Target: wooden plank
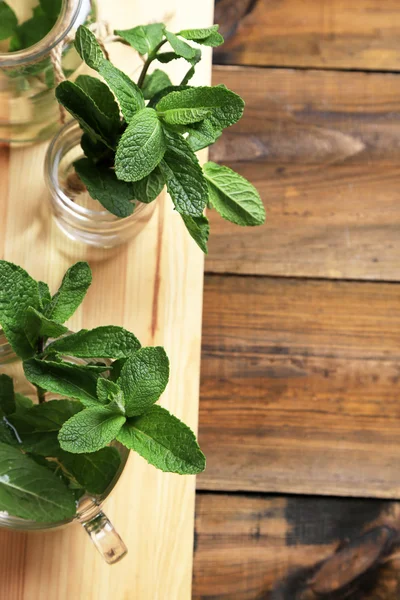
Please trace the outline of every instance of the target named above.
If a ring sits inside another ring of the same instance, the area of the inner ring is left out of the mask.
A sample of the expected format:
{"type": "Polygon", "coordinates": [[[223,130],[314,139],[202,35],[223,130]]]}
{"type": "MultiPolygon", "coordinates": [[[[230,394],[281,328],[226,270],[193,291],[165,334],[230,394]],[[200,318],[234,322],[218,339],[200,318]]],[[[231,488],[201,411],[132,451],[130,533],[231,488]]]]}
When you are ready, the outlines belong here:
{"type": "MultiPolygon", "coordinates": [[[[93,269],[94,282],[83,308],[69,324],[73,329],[111,323],[122,325],[135,332],[144,344],[164,344],[171,360],[171,381],[161,403],[196,429],[197,425],[203,267],[202,254],[191,241],[169,201],[160,200],[153,219],[132,243],[115,252],[90,252],[64,238],[48,220],[49,212],[42,174],[45,146],[10,151],[8,170],[4,163],[8,158],[6,151],[2,151],[1,195],[5,195],[0,210],[4,212],[0,221],[0,256],[20,264],[36,277],[48,281],[54,289],[65,269],[76,260],[88,258],[93,269]]],[[[0,597],[9,600],[40,600],[44,598],[93,600],[126,599],[155,600],[169,598],[188,600],[191,596],[191,586],[195,479],[160,473],[137,456],[132,456],[120,483],[105,508],[129,548],[129,556],[113,568],[107,567],[78,525],[46,534],[27,534],[0,531],[0,597]]],[[[120,28],[164,18],[167,7],[170,26],[174,30],[190,26],[208,25],[212,20],[213,2],[209,0],[193,6],[179,0],[169,0],[168,7],[160,0],[146,2],[119,0],[100,0],[101,16],[120,28]]],[[[122,47],[120,64],[130,65],[133,71],[140,63],[132,61],[132,51],[122,47]]],[[[209,53],[199,72],[199,81],[209,82],[211,58],[209,53]]]]}
{"type": "Polygon", "coordinates": [[[256,491],[393,498],[400,498],[398,467],[400,459],[400,407],[398,389],[400,373],[400,315],[399,311],[400,287],[392,284],[383,284],[317,281],[272,278],[207,276],[205,286],[203,325],[203,355],[200,412],[200,442],[208,458],[207,470],[198,480],[198,488],[205,490],[256,491]]]}
{"type": "Polygon", "coordinates": [[[214,83],[223,83],[243,96],[247,103],[245,115],[241,122],[226,131],[212,151],[212,158],[230,166],[252,181],[259,190],[267,210],[267,222],[263,227],[239,228],[221,219],[214,211],[210,211],[211,227],[210,254],[206,264],[206,271],[256,274],[377,280],[400,280],[399,253],[400,205],[398,201],[400,184],[400,75],[348,73],[219,67],[214,69],[214,83]]]}
{"type": "Polygon", "coordinates": [[[248,65],[332,68],[341,69],[398,70],[400,62],[400,28],[398,18],[398,2],[394,0],[355,0],[348,2],[341,0],[282,0],[278,1],[264,0],[217,0],[215,21],[220,23],[227,42],[215,52],[214,59],[217,63],[248,65]]]}
{"type": "Polygon", "coordinates": [[[199,493],[196,499],[196,544],[193,587],[193,600],[262,600],[315,600],[319,599],[378,600],[398,600],[400,586],[398,545],[400,507],[399,503],[365,500],[254,496],[199,493]]]}

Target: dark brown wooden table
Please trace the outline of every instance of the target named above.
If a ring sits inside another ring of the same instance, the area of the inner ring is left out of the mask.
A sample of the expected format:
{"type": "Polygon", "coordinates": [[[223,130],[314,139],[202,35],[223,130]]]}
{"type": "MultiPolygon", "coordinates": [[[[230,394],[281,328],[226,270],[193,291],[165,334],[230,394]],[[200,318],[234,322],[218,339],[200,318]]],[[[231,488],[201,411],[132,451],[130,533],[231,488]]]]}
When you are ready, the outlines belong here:
{"type": "Polygon", "coordinates": [[[211,215],[212,233],[205,280],[200,441],[208,457],[208,469],[198,481],[193,599],[198,600],[400,600],[400,158],[400,2],[393,0],[218,0],[216,6],[216,22],[220,22],[228,43],[214,53],[214,83],[223,83],[243,95],[247,103],[246,118],[227,131],[212,151],[212,159],[233,167],[258,186],[268,212],[265,227],[240,229],[211,215]]]}

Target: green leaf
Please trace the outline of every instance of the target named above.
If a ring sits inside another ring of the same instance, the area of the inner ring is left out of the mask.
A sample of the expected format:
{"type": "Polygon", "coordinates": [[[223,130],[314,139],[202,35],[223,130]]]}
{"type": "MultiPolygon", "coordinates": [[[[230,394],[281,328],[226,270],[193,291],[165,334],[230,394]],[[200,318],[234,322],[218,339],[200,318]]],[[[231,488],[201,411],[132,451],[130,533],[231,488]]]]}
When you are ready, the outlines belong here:
{"type": "Polygon", "coordinates": [[[18,447],[19,443],[12,428],[8,423],[6,419],[2,418],[0,421],[0,443],[2,443],[18,447]]]}
{"type": "Polygon", "coordinates": [[[105,407],[98,406],[86,409],[76,415],[64,424],[59,433],[59,440],[61,448],[68,452],[79,454],[89,452],[95,452],[108,445],[115,439],[126,420],[124,416],[116,413],[105,407]]]}
{"type": "Polygon", "coordinates": [[[193,59],[196,54],[196,50],[191,46],[182,40],[174,34],[170,32],[166,31],[165,35],[168,41],[175,52],[177,54],[187,60],[193,59]]]}
{"type": "Polygon", "coordinates": [[[128,448],[137,452],[151,464],[162,471],[183,474],[196,474],[202,472],[205,468],[205,458],[199,447],[194,434],[188,426],[172,415],[165,409],[159,406],[153,406],[145,414],[135,418],[131,418],[124,426],[117,437],[118,441],[128,448]]]}
{"type": "Polygon", "coordinates": [[[106,404],[110,402],[115,402],[120,406],[124,407],[125,403],[122,390],[116,383],[108,379],[103,378],[99,378],[97,385],[97,395],[99,400],[102,404],[106,404]]]}
{"type": "Polygon", "coordinates": [[[49,16],[53,18],[57,18],[59,15],[61,11],[62,5],[62,0],[40,0],[40,6],[44,12],[45,13],[49,16]]]}
{"type": "Polygon", "coordinates": [[[118,179],[129,182],[137,181],[150,174],[160,162],[164,155],[166,149],[164,132],[162,126],[154,109],[145,108],[137,113],[133,118],[128,127],[122,136],[117,148],[115,160],[115,169],[118,179]]]}
{"type": "Polygon", "coordinates": [[[128,124],[136,114],[145,107],[143,95],[139,87],[124,73],[118,69],[111,63],[107,60],[103,60],[99,68],[99,72],[113,91],[119,103],[123,115],[128,124]]]}
{"type": "Polygon", "coordinates": [[[78,122],[82,129],[93,137],[93,138],[102,142],[110,148],[114,148],[115,140],[115,125],[112,119],[103,113],[97,106],[94,101],[84,90],[74,83],[70,81],[64,81],[57,86],[56,91],[56,98],[64,107],[78,122]]]}
{"type": "Polygon", "coordinates": [[[150,25],[139,26],[126,30],[116,30],[115,34],[119,36],[134,48],[136,49],[138,53],[142,55],[151,54],[161,42],[164,36],[164,31],[165,27],[163,23],[148,24],[150,25]]]}
{"type": "MultiPolygon", "coordinates": [[[[55,24],[57,18],[51,18],[45,14],[37,13],[32,18],[18,25],[13,36],[10,41],[9,51],[16,51],[28,48],[39,42],[48,34],[55,24]]],[[[29,65],[25,70],[25,74],[33,75],[43,71],[43,62],[33,65],[29,65]],[[36,68],[40,65],[38,69],[36,68]]]]}
{"type": "Polygon", "coordinates": [[[178,35],[185,38],[185,39],[195,41],[196,43],[208,46],[215,47],[219,46],[224,43],[224,39],[222,35],[218,33],[219,25],[215,25],[209,28],[197,29],[188,29],[180,31],[178,35]]]}
{"type": "Polygon", "coordinates": [[[208,162],[203,167],[209,188],[209,199],[212,205],[219,213],[224,218],[236,224],[244,226],[254,226],[263,224],[265,221],[265,210],[261,199],[255,187],[243,177],[227,167],[208,162]]]}
{"type": "Polygon", "coordinates": [[[55,338],[60,336],[68,331],[68,328],[53,320],[47,318],[41,313],[30,306],[27,311],[26,328],[26,334],[33,348],[35,346],[39,338],[47,337],[55,338]]]}
{"type": "Polygon", "coordinates": [[[28,381],[50,392],[71,397],[82,402],[86,406],[98,406],[96,390],[98,375],[76,365],[33,359],[24,362],[24,371],[28,381]]]}
{"type": "MultiPolygon", "coordinates": [[[[242,117],[244,108],[244,101],[240,96],[222,86],[215,86],[213,87],[203,87],[191,88],[180,91],[172,92],[161,99],[158,103],[156,107],[157,112],[162,113],[165,120],[168,121],[173,118],[177,123],[177,114],[182,113],[183,117],[192,110],[194,115],[199,114],[209,115],[212,123],[216,129],[222,129],[234,124],[242,117]]],[[[187,123],[196,122],[187,120],[187,123]]]]}
{"type": "Polygon", "coordinates": [[[91,330],[84,329],[76,333],[66,336],[61,339],[54,342],[47,347],[48,351],[57,352],[61,354],[84,358],[110,358],[115,359],[127,357],[131,355],[140,349],[141,345],[137,338],[132,333],[121,327],[117,326],[101,326],[91,330]]]}
{"type": "Polygon", "coordinates": [[[121,458],[117,449],[113,447],[106,447],[94,453],[80,454],[73,454],[61,451],[59,460],[66,469],[86,491],[92,494],[100,495],[104,493],[111,484],[117,473],[121,463],[121,458]]]}
{"type": "Polygon", "coordinates": [[[164,97],[168,95],[170,93],[174,91],[180,91],[188,89],[191,89],[190,86],[185,85],[185,86],[180,85],[178,86],[172,86],[165,88],[155,95],[148,103],[147,107],[150,108],[155,108],[160,100],[164,97]]]}
{"type": "Polygon", "coordinates": [[[158,165],[148,176],[136,182],[132,183],[134,198],[143,203],[150,203],[156,199],[162,191],[165,185],[166,181],[158,165]]]}
{"type": "Polygon", "coordinates": [[[44,308],[51,300],[51,295],[49,287],[47,283],[40,281],[38,281],[38,286],[40,301],[40,308],[44,308]]]}
{"type": "Polygon", "coordinates": [[[63,323],[69,319],[75,312],[82,302],[92,281],[92,272],[87,262],[78,262],[67,270],[59,289],[45,309],[45,316],[58,322],[63,323]]]}
{"type": "Polygon", "coordinates": [[[24,435],[38,433],[58,432],[63,424],[74,415],[80,412],[84,408],[80,402],[64,399],[58,399],[56,400],[51,400],[41,404],[34,405],[29,408],[8,417],[9,422],[15,427],[22,440],[24,435]]]}
{"type": "Polygon", "coordinates": [[[144,80],[142,91],[145,99],[150,99],[156,94],[167,87],[173,86],[168,74],[163,71],[157,68],[152,74],[146,76],[144,80]]]}
{"type": "Polygon", "coordinates": [[[93,69],[98,70],[104,58],[104,54],[95,36],[88,28],[81,24],[77,30],[75,37],[75,47],[78,53],[87,65],[93,69]]]}
{"type": "Polygon", "coordinates": [[[182,57],[178,54],[175,52],[165,52],[161,53],[158,53],[156,59],[163,64],[166,64],[174,60],[181,59],[182,57]]]}
{"type": "Polygon", "coordinates": [[[167,143],[167,149],[163,159],[159,165],[167,183],[167,188],[177,211],[182,214],[195,217],[201,216],[208,200],[208,195],[207,184],[198,160],[196,156],[188,144],[182,136],[171,131],[165,129],[165,135],[167,143]]]}
{"type": "Polygon", "coordinates": [[[118,128],[120,121],[120,114],[119,107],[112,92],[106,84],[97,78],[87,75],[79,75],[75,81],[76,84],[89,96],[90,96],[102,113],[110,118],[118,128]]]}
{"type": "Polygon", "coordinates": [[[96,163],[101,161],[104,164],[108,164],[112,165],[113,162],[114,152],[102,142],[96,139],[94,139],[87,133],[83,133],[81,140],[81,147],[85,156],[89,158],[96,163]]]}
{"type": "Polygon", "coordinates": [[[186,129],[189,134],[186,141],[187,141],[192,150],[196,152],[213,144],[217,141],[222,134],[222,130],[215,127],[209,119],[206,119],[199,123],[195,123],[192,125],[187,127],[186,129]]]}
{"type": "Polygon", "coordinates": [[[0,510],[5,511],[14,516],[39,522],[56,522],[74,517],[76,510],[75,500],[73,495],[59,478],[47,468],[40,466],[28,456],[23,454],[16,448],[0,443],[0,510]]]}
{"type": "Polygon", "coordinates": [[[148,347],[141,349],[127,360],[122,370],[117,383],[122,390],[124,395],[126,407],[126,413],[129,417],[142,414],[148,408],[157,401],[166,388],[169,378],[169,361],[163,347],[148,347]]]}
{"type": "Polygon", "coordinates": [[[209,236],[210,228],[208,219],[203,215],[197,217],[193,217],[181,214],[181,216],[188,231],[191,236],[195,241],[202,251],[206,254],[208,254],[208,250],[207,243],[209,236]]]}
{"type": "Polygon", "coordinates": [[[23,435],[23,439],[21,449],[28,453],[34,454],[38,456],[47,457],[57,457],[61,451],[58,439],[58,432],[44,432],[42,433],[34,433],[30,434],[28,433],[23,435]]]}
{"type": "Polygon", "coordinates": [[[133,199],[134,195],[132,185],[118,179],[113,169],[94,164],[89,158],[83,158],[74,162],[74,167],[79,177],[86,187],[91,197],[99,202],[107,210],[114,215],[120,218],[124,218],[132,214],[134,210],[134,206],[133,199]]]}
{"type": "Polygon", "coordinates": [[[18,20],[15,13],[9,5],[3,0],[0,0],[0,40],[4,40],[12,36],[16,29],[18,24],[18,20]]]}
{"type": "Polygon", "coordinates": [[[40,302],[38,284],[34,279],[29,276],[27,272],[16,265],[3,260],[0,260],[0,322],[8,341],[17,355],[23,359],[28,358],[34,354],[33,349],[26,334],[25,329],[28,308],[31,306],[39,310],[40,302]]]}
{"type": "Polygon", "coordinates": [[[0,418],[11,414],[15,411],[16,407],[15,402],[14,387],[12,378],[5,374],[0,374],[0,418]]]}

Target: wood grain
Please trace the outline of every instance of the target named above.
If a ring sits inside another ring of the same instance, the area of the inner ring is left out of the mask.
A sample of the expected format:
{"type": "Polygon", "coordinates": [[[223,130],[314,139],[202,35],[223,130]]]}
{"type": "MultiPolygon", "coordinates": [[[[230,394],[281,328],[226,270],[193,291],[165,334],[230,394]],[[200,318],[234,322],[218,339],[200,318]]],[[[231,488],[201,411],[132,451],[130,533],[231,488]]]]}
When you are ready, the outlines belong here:
{"type": "Polygon", "coordinates": [[[341,0],[217,0],[215,22],[220,23],[227,42],[215,51],[214,60],[222,64],[332,68],[339,69],[398,70],[400,62],[400,28],[398,20],[398,4],[396,0],[355,0],[348,2],[341,0]]]}
{"type": "Polygon", "coordinates": [[[203,349],[200,418],[200,442],[208,458],[207,471],[197,479],[199,489],[210,490],[254,491],[400,498],[398,467],[400,459],[400,407],[398,389],[400,374],[400,315],[399,311],[400,287],[392,284],[315,281],[272,278],[206,276],[203,323],[203,349]]]}
{"type": "Polygon", "coordinates": [[[241,122],[228,130],[212,150],[213,160],[227,164],[249,179],[258,188],[267,210],[267,223],[262,227],[240,228],[223,220],[212,210],[209,214],[211,222],[210,254],[206,262],[206,270],[211,272],[397,281],[400,277],[400,240],[398,234],[400,226],[400,206],[399,202],[400,174],[398,167],[400,156],[400,76],[387,74],[346,73],[219,67],[214,69],[214,83],[224,83],[246,99],[245,115],[241,122]]]}
{"type": "MultiPolygon", "coordinates": [[[[190,239],[170,203],[161,198],[152,220],[132,243],[115,252],[90,252],[63,237],[48,219],[50,210],[42,176],[45,146],[38,147],[1,151],[0,257],[20,264],[35,277],[49,282],[54,290],[66,268],[77,260],[88,258],[93,270],[94,282],[83,307],[70,323],[72,329],[103,324],[120,324],[135,332],[144,345],[164,344],[171,361],[171,381],[161,403],[196,429],[197,424],[200,351],[203,259],[201,253],[190,239]]],[[[77,599],[92,600],[141,600],[190,599],[191,588],[195,479],[159,473],[138,456],[132,456],[116,491],[106,504],[106,510],[129,548],[129,556],[112,568],[107,567],[78,525],[50,533],[30,534],[0,532],[0,597],[9,600],[77,599]]],[[[122,28],[167,17],[172,29],[211,24],[213,3],[209,0],[194,7],[180,0],[168,2],[168,16],[163,2],[155,0],[146,3],[121,0],[100,0],[101,17],[122,28]]],[[[199,72],[199,82],[209,82],[211,57],[209,52],[199,72]]],[[[134,71],[139,64],[132,61],[132,52],[122,48],[120,59],[134,71]]],[[[113,57],[118,55],[118,49],[112,49],[113,57]]]]}
{"type": "Polygon", "coordinates": [[[196,544],[193,587],[193,600],[344,600],[396,600],[400,593],[399,557],[400,504],[378,501],[348,499],[256,496],[198,493],[196,507],[196,544]]]}

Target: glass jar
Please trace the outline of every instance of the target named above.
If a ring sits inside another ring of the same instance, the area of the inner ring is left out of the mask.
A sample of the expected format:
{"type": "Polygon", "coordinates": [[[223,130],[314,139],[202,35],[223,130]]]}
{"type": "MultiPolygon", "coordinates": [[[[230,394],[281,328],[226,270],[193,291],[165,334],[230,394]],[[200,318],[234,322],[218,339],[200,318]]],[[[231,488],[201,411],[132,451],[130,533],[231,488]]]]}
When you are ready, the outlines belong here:
{"type": "MultiPolygon", "coordinates": [[[[71,41],[68,37],[79,24],[96,20],[96,6],[91,0],[61,0],[61,11],[55,25],[43,39],[27,48],[10,52],[10,43],[18,48],[18,42],[13,43],[13,37],[0,41],[0,143],[14,143],[25,144],[43,140],[52,136],[58,130],[60,117],[59,107],[54,95],[55,79],[50,57],[50,51],[59,44],[65,43],[62,58],[62,66],[66,77],[73,77],[82,62],[71,41]]],[[[7,4],[14,10],[20,24],[31,18],[33,9],[38,8],[39,0],[7,0],[7,4]]]]}
{"type": "MultiPolygon", "coordinates": [[[[121,444],[113,443],[119,452],[121,460],[120,466],[113,480],[105,492],[101,495],[97,496],[86,494],[79,501],[75,518],[55,523],[40,523],[12,516],[0,511],[0,528],[5,528],[24,531],[35,531],[52,529],[66,526],[76,520],[80,522],[101,554],[108,564],[114,564],[126,555],[127,549],[119,535],[102,510],[102,505],[112,491],[121,476],[130,452],[121,444]]],[[[13,378],[15,391],[24,395],[36,402],[37,398],[36,388],[25,379],[22,362],[16,355],[5,337],[4,333],[0,328],[0,374],[6,374],[13,378]]],[[[48,399],[58,398],[56,394],[48,394],[48,399]]],[[[86,362],[82,360],[78,362],[86,362]]]]}
{"type": "Polygon", "coordinates": [[[50,144],[45,161],[45,179],[50,192],[50,198],[53,216],[59,228],[71,239],[98,248],[110,248],[120,245],[129,241],[141,231],[153,215],[155,208],[155,201],[148,204],[136,202],[134,212],[126,218],[118,218],[103,208],[100,203],[92,199],[80,181],[76,179],[73,163],[84,156],[79,142],[83,132],[74,120],[62,128],[50,144]]]}

